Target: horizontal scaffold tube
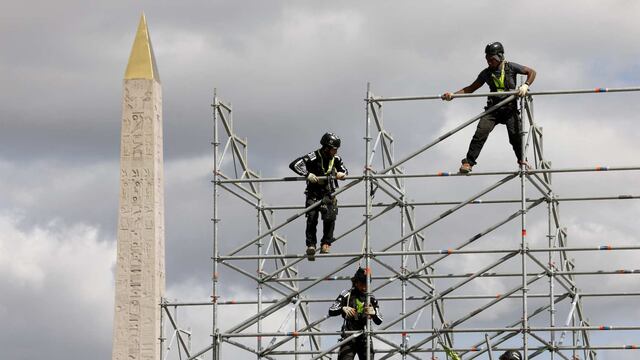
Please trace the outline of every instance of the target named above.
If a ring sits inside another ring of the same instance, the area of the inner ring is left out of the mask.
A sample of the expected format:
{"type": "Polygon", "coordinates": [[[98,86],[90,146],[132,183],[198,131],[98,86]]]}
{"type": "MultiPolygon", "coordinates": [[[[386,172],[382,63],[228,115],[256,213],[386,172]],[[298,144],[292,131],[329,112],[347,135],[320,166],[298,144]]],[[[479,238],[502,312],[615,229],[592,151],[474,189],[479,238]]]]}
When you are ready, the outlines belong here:
{"type": "MultiPolygon", "coordinates": [[[[379,179],[416,178],[445,177],[453,177],[457,176],[462,177],[493,176],[518,174],[521,170],[514,170],[512,171],[498,171],[476,172],[464,174],[457,172],[442,172],[418,174],[376,174],[370,175],[370,178],[379,179]]],[[[640,166],[599,166],[568,168],[544,169],[530,169],[522,171],[526,174],[563,173],[590,172],[636,171],[640,170],[640,166]]],[[[277,182],[306,181],[306,177],[283,177],[279,178],[236,179],[225,179],[217,180],[217,184],[236,183],[254,183],[277,182]]],[[[347,176],[344,180],[362,180],[364,176],[347,176]]]]}
{"type": "MultiPolygon", "coordinates": [[[[521,170],[515,170],[513,171],[474,172],[465,174],[454,172],[442,172],[419,174],[388,174],[372,175],[371,178],[414,178],[437,177],[441,177],[458,176],[462,177],[475,176],[497,176],[504,175],[519,174],[521,170]]],[[[521,171],[525,174],[563,173],[590,172],[621,171],[635,171],[640,170],[640,166],[623,166],[619,167],[599,166],[593,166],[591,167],[561,168],[551,169],[530,169],[521,171]]]]}
{"type": "MultiPolygon", "coordinates": [[[[416,329],[376,329],[372,329],[369,333],[378,335],[409,334],[464,333],[514,332],[522,332],[522,327],[491,327],[487,328],[472,328],[416,329]]],[[[225,338],[268,337],[287,337],[292,336],[297,337],[313,335],[322,336],[330,336],[346,334],[360,334],[362,331],[320,331],[316,332],[264,332],[258,333],[254,332],[238,333],[221,333],[220,337],[225,338]]],[[[640,331],[640,326],[620,326],[601,325],[597,326],[563,326],[553,327],[549,326],[535,327],[528,327],[526,331],[531,332],[566,331],[640,331]]]]}
{"type": "MultiPolygon", "coordinates": [[[[619,92],[633,92],[640,91],[640,87],[628,87],[624,88],[597,88],[583,89],[563,90],[541,91],[529,91],[528,95],[532,96],[539,95],[558,95],[581,94],[606,93],[619,92]]],[[[442,93],[437,95],[418,96],[398,97],[374,97],[364,100],[370,102],[382,102],[405,101],[428,100],[435,100],[442,99],[442,93]]],[[[468,98],[513,95],[517,95],[519,91],[508,91],[510,92],[476,93],[456,94],[452,94],[452,98],[468,98]]]]}
{"type": "MultiPolygon", "coordinates": [[[[476,273],[461,273],[418,275],[412,275],[411,279],[438,279],[461,278],[468,278],[473,276],[486,278],[497,277],[521,277],[523,273],[508,273],[486,272],[478,276],[476,273]]],[[[640,269],[620,269],[618,270],[609,270],[579,271],[554,271],[552,275],[570,275],[574,276],[595,275],[636,275],[640,274],[640,269]]],[[[287,277],[280,277],[266,282],[307,282],[320,280],[320,278],[312,277],[297,278],[287,277]]],[[[325,281],[350,281],[352,277],[344,276],[321,279],[325,281]]],[[[379,276],[371,276],[371,280],[377,280],[382,281],[391,279],[389,277],[379,276]]],[[[526,276],[537,276],[542,274],[539,271],[534,273],[527,273],[526,276]]]]}
{"type": "MultiPolygon", "coordinates": [[[[526,348],[530,351],[553,351],[561,355],[560,351],[579,350],[636,350],[640,349],[640,345],[634,344],[630,344],[628,345],[600,345],[596,346],[592,345],[588,346],[557,346],[553,347],[549,345],[537,346],[529,346],[526,348]]],[[[298,351],[275,351],[269,354],[282,356],[289,355],[313,355],[323,353],[323,351],[318,351],[300,350],[298,351]]],[[[406,354],[419,353],[445,353],[448,351],[441,348],[429,348],[422,348],[407,350],[406,354]]],[[[484,347],[472,347],[470,348],[450,348],[449,351],[460,352],[475,352],[484,350],[484,347]]],[[[492,347],[492,351],[501,352],[509,350],[516,350],[523,351],[523,348],[506,347],[502,348],[498,347],[492,347]]],[[[383,353],[398,352],[397,350],[391,349],[378,349],[374,349],[374,353],[383,353]]],[[[335,354],[338,352],[334,351],[326,354],[335,354]]]]}
{"type": "MultiPolygon", "coordinates": [[[[518,249],[478,249],[468,250],[446,249],[439,249],[435,250],[390,251],[374,252],[368,254],[373,257],[415,255],[467,254],[508,253],[520,250],[518,249]]],[[[608,244],[588,247],[571,247],[531,248],[525,249],[524,252],[532,253],[545,252],[560,252],[583,251],[610,251],[633,250],[640,250],[640,246],[614,246],[608,244]]],[[[306,254],[275,254],[271,255],[245,255],[223,256],[216,257],[219,261],[236,260],[272,259],[289,258],[307,258],[306,254]]],[[[364,254],[359,253],[345,253],[317,254],[315,258],[346,257],[360,257],[364,254]]]]}
{"type": "MultiPolygon", "coordinates": [[[[590,201],[613,200],[629,200],[640,199],[640,195],[620,194],[621,195],[586,197],[554,197],[552,201],[557,202],[590,201]]],[[[453,205],[460,204],[462,201],[434,201],[432,202],[404,202],[403,206],[434,206],[453,205]]],[[[478,199],[468,203],[472,205],[501,204],[512,203],[520,203],[521,199],[502,199],[488,200],[478,199]]],[[[299,205],[283,205],[281,206],[264,206],[263,210],[288,210],[303,209],[306,207],[299,205]]],[[[365,207],[365,204],[351,203],[342,203],[337,205],[340,208],[358,208],[365,207]]],[[[375,203],[370,206],[377,207],[387,207],[396,203],[375,203]]],[[[527,198],[525,201],[529,203],[537,202],[546,198],[527,198]]]]}
{"type": "MultiPolygon", "coordinates": [[[[496,294],[488,295],[448,295],[441,298],[444,300],[471,300],[496,299],[496,294]]],[[[580,293],[580,297],[611,297],[640,296],[640,292],[625,292],[621,293],[580,293]]],[[[211,301],[202,301],[200,302],[179,302],[162,304],[163,307],[180,307],[203,306],[211,306],[215,303],[211,301]]],[[[251,305],[259,303],[255,300],[241,300],[231,299],[227,300],[220,298],[217,302],[218,305],[251,305]]],[[[335,296],[328,298],[300,299],[300,303],[331,303],[335,301],[335,296]]],[[[423,301],[429,299],[431,296],[407,296],[404,300],[411,301],[423,301]]],[[[376,297],[379,302],[401,301],[402,297],[397,296],[395,297],[376,297]]],[[[528,294],[527,297],[532,298],[549,298],[549,294],[540,293],[538,294],[528,294]]],[[[521,298],[523,294],[513,294],[503,297],[510,298],[521,298]]],[[[279,300],[263,300],[262,304],[274,303],[279,300]]],[[[555,297],[561,297],[565,294],[556,294],[555,297]]]]}

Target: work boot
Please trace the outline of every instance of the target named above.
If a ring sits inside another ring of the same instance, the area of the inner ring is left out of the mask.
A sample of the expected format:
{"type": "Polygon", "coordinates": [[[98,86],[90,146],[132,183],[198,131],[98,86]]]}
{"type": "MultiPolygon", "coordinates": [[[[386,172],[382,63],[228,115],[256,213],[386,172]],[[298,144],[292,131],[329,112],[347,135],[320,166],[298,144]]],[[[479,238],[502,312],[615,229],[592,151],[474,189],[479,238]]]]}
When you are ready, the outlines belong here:
{"type": "Polygon", "coordinates": [[[330,250],[331,246],[328,244],[322,244],[321,246],[320,253],[323,254],[328,254],[330,250]]]}
{"type": "Polygon", "coordinates": [[[315,261],[316,246],[308,246],[306,252],[307,257],[308,255],[308,260],[311,261],[315,261]]]}
{"type": "Polygon", "coordinates": [[[463,174],[467,174],[471,172],[472,170],[473,165],[468,162],[464,161],[463,161],[461,166],[459,170],[459,172],[463,174]]]}

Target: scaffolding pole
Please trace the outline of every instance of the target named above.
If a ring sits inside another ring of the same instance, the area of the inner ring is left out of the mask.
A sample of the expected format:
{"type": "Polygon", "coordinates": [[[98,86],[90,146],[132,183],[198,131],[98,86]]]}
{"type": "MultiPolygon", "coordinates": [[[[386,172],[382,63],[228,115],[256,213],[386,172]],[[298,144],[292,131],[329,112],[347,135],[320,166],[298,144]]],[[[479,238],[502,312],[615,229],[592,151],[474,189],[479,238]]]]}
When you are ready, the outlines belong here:
{"type": "MultiPolygon", "coordinates": [[[[366,280],[366,306],[371,306],[370,294],[371,286],[370,249],[370,229],[371,207],[371,196],[369,192],[372,185],[370,177],[371,173],[371,165],[367,159],[369,157],[365,157],[364,178],[364,183],[365,205],[365,237],[364,252],[366,280]]],[[[371,138],[370,131],[370,117],[368,104],[365,104],[366,111],[365,136],[365,154],[369,155],[371,138]]],[[[368,316],[364,333],[366,340],[366,360],[371,360],[371,320],[368,316]]],[[[367,98],[370,94],[370,85],[368,82],[367,87],[367,98]]],[[[345,341],[350,339],[348,337],[345,341]]]]}
{"type": "MultiPolygon", "coordinates": [[[[211,300],[213,304],[212,311],[212,323],[211,344],[213,350],[211,355],[213,360],[220,360],[220,346],[218,334],[219,334],[218,323],[218,279],[219,275],[218,268],[218,228],[220,220],[218,216],[218,205],[219,201],[218,178],[220,172],[219,163],[219,148],[220,142],[218,128],[218,113],[221,109],[222,105],[219,101],[217,95],[217,90],[214,89],[214,96],[212,105],[213,109],[213,203],[213,214],[212,221],[213,225],[212,274],[211,278],[212,284],[212,296],[211,300]]],[[[231,108],[223,107],[230,112],[231,108]]]]}

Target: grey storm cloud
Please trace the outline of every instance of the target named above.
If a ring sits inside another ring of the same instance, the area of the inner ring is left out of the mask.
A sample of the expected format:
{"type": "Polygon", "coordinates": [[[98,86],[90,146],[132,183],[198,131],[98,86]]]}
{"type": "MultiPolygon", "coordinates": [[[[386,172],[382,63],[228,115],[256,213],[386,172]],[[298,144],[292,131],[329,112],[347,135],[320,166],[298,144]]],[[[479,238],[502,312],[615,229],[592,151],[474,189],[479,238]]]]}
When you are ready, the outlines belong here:
{"type": "MultiPolygon", "coordinates": [[[[542,1],[522,3],[484,0],[471,2],[390,2],[180,1],[115,1],[3,2],[0,17],[0,196],[0,320],[7,325],[0,332],[0,344],[7,358],[22,359],[46,356],[51,360],[81,357],[108,359],[110,354],[118,180],[122,80],[140,12],[146,13],[163,87],[166,192],[167,274],[169,297],[200,301],[210,296],[212,119],[211,104],[214,88],[224,100],[233,103],[236,131],[249,141],[249,165],[266,177],[289,176],[288,162],[315,148],[322,132],[333,130],[343,138],[342,154],[353,175],[358,175],[364,162],[364,99],[367,81],[376,95],[392,96],[436,94],[467,86],[485,65],[482,50],[488,41],[503,41],[508,59],[536,68],[539,74],[532,90],[637,86],[640,80],[637,16],[640,4],[627,1],[542,1]]],[[[634,165],[640,157],[637,95],[633,93],[535,98],[536,118],[545,128],[545,151],[556,167],[634,165]]],[[[385,105],[385,125],[394,136],[396,157],[404,156],[479,112],[485,100],[385,105]]],[[[562,215],[576,244],[638,244],[636,219],[640,206],[635,201],[562,204],[562,215]]],[[[478,232],[514,207],[473,207],[429,231],[429,247],[445,248],[478,232]]],[[[554,176],[560,196],[631,194],[637,190],[638,173],[554,176]]],[[[405,165],[408,172],[455,171],[473,132],[472,127],[405,165]]],[[[222,250],[229,250],[255,236],[255,211],[227,195],[223,195],[222,250]]],[[[407,181],[408,194],[416,201],[464,199],[492,180],[452,179],[427,183],[407,181]]],[[[500,170],[514,165],[503,127],[492,132],[478,165],[484,170],[500,170]]],[[[640,315],[626,299],[587,300],[587,310],[608,306],[612,312],[592,311],[595,320],[638,319],[640,315]]],[[[266,203],[302,205],[303,184],[264,186],[266,203]]],[[[239,298],[255,296],[255,285],[229,270],[222,270],[224,293],[239,298]]],[[[609,257],[579,254],[578,265],[587,270],[594,262],[607,269],[634,266],[627,253],[609,257]]],[[[194,330],[194,348],[208,342],[209,312],[200,310],[182,317],[194,330]]],[[[397,214],[374,226],[377,244],[399,239],[397,214]]],[[[303,251],[303,225],[301,219],[282,231],[294,253],[303,251]]],[[[443,262],[441,272],[473,271],[491,256],[465,257],[465,264],[443,262]]],[[[585,277],[584,289],[635,289],[633,280],[623,277],[605,285],[585,277]]],[[[362,220],[361,210],[341,210],[337,233],[362,220]]],[[[478,320],[489,325],[501,316],[514,319],[518,311],[506,305],[478,320]]],[[[470,291],[504,291],[508,284],[493,281],[471,284],[470,291]]],[[[511,239],[507,232],[498,232],[479,247],[508,246],[511,239]]],[[[343,251],[359,251],[360,233],[335,244],[343,251]]],[[[330,282],[313,294],[332,298],[346,283],[330,282]]],[[[532,213],[531,229],[546,230],[545,208],[532,213]]],[[[438,209],[417,209],[416,217],[421,224],[438,215],[438,209]]],[[[300,264],[305,275],[320,273],[327,264],[300,264]]],[[[361,202],[362,188],[344,195],[344,202],[361,202]]],[[[518,195],[515,182],[495,197],[518,195]]],[[[603,342],[634,341],[627,333],[617,338],[597,338],[603,342]]],[[[285,315],[279,312],[265,327],[276,328],[285,315]]],[[[293,213],[284,210],[275,214],[277,224],[293,213]]],[[[451,317],[462,315],[465,309],[451,306],[451,317]]],[[[326,311],[323,304],[311,308],[318,317],[326,311]]],[[[233,321],[235,312],[230,309],[223,321],[233,321]]],[[[336,320],[324,329],[339,328],[336,320]]],[[[380,193],[375,201],[390,200],[380,193]]]]}

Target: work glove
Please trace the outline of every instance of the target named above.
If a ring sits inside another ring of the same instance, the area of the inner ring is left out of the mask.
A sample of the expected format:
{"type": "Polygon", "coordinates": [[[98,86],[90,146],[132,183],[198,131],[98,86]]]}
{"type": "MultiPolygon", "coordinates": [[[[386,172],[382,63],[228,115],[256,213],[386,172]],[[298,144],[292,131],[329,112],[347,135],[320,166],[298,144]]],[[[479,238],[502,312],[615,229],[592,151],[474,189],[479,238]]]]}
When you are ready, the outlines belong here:
{"type": "Polygon", "coordinates": [[[371,316],[375,315],[375,310],[373,306],[368,306],[364,308],[364,313],[367,315],[371,316]]]}
{"type": "Polygon", "coordinates": [[[445,92],[447,93],[442,94],[441,98],[442,100],[451,101],[453,98],[453,94],[449,92],[445,92]]]}
{"type": "Polygon", "coordinates": [[[344,172],[337,172],[336,175],[336,179],[343,180],[345,179],[346,175],[344,172]]]}
{"type": "Polygon", "coordinates": [[[342,309],[344,313],[346,318],[353,318],[355,317],[357,313],[355,309],[351,307],[347,306],[342,307],[342,309]]]}
{"type": "Polygon", "coordinates": [[[526,83],[522,85],[521,85],[518,90],[518,94],[516,94],[520,97],[522,97],[526,95],[528,91],[529,87],[526,83]]]}
{"type": "Polygon", "coordinates": [[[315,174],[311,173],[310,172],[307,176],[307,180],[311,183],[318,183],[318,178],[315,174]]]}

